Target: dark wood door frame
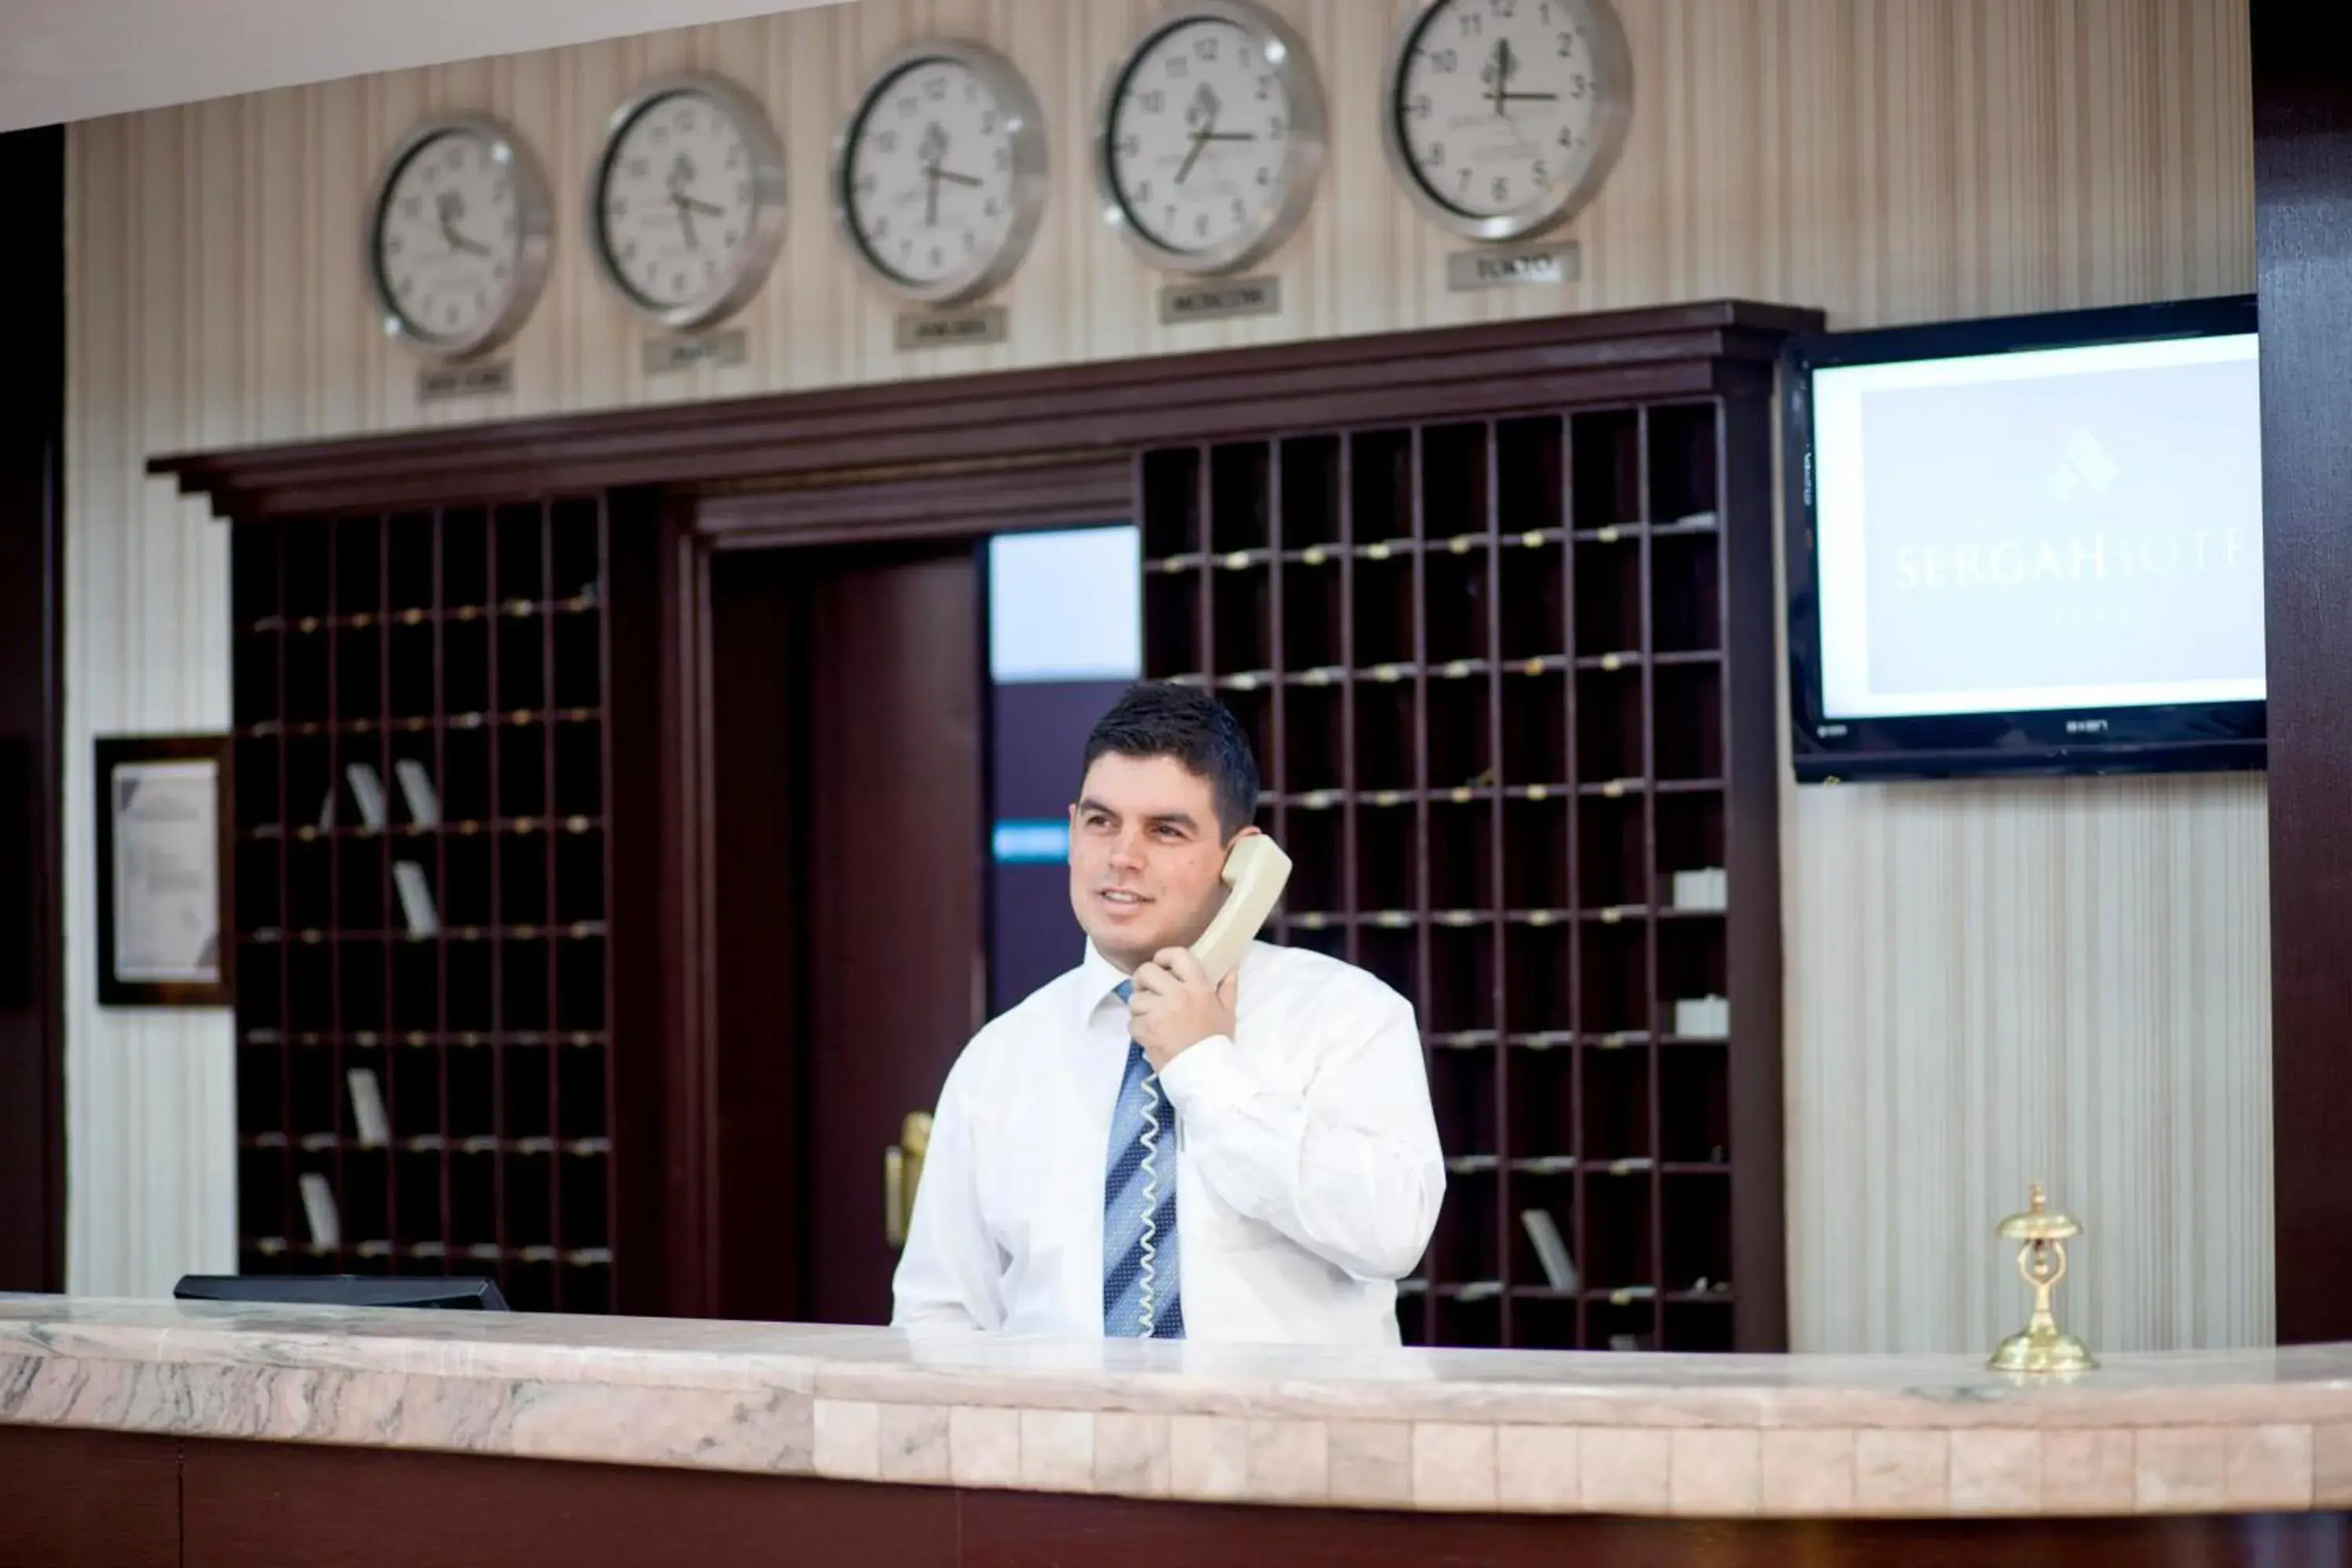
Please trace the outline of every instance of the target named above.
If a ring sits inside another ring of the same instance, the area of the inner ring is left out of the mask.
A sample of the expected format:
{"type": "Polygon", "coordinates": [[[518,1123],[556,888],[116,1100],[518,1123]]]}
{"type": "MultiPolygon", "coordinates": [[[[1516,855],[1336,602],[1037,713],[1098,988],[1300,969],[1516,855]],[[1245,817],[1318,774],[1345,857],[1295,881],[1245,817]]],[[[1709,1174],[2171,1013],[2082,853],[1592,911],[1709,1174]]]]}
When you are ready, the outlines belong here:
{"type": "Polygon", "coordinates": [[[2261,320],[2269,758],[2268,769],[2276,1326],[2281,1343],[2352,1340],[2352,827],[2345,805],[2352,786],[2352,476],[2345,436],[2352,417],[2352,26],[2341,6],[2255,0],[2252,9],[2257,291],[2261,320]]]}
{"type": "Polygon", "coordinates": [[[20,211],[19,238],[0,254],[0,292],[31,305],[12,338],[8,376],[0,384],[0,1290],[59,1291],[65,1287],[66,1184],[60,795],[63,764],[61,644],[65,380],[65,135],[59,127],[0,135],[0,179],[20,211]]]}
{"type": "Polygon", "coordinates": [[[660,972],[682,983],[665,986],[662,1032],[668,1080],[663,1133],[673,1156],[666,1163],[666,1252],[672,1313],[708,1316],[722,1297],[724,1228],[721,1222],[716,908],[718,734],[713,721],[712,573],[720,554],[890,540],[975,541],[990,533],[1123,518],[1132,500],[1126,461],[1097,458],[680,499],[663,510],[659,691],[663,716],[660,972]]]}
{"type": "MultiPolygon", "coordinates": [[[[661,1300],[631,1308],[701,1316],[721,1297],[716,945],[714,772],[720,742],[712,723],[711,570],[719,553],[886,540],[951,540],[1128,517],[1135,502],[1137,455],[1145,447],[1402,421],[1488,416],[1625,400],[1768,394],[1780,340],[1822,324],[1818,312],[1738,302],[1718,302],[541,420],[158,459],[149,466],[239,520],[299,520],[326,513],[601,487],[654,499],[657,543],[658,876],[653,879],[661,1054],[661,1300]]],[[[1778,1194],[1743,1209],[1779,1245],[1778,1194]]]]}
{"type": "Polygon", "coordinates": [[[714,734],[709,693],[712,690],[710,589],[712,540],[697,528],[690,500],[664,509],[662,521],[658,690],[665,766],[660,769],[659,973],[663,976],[664,1105],[666,1310],[677,1315],[707,1316],[720,1294],[717,1129],[716,1011],[714,734]]]}

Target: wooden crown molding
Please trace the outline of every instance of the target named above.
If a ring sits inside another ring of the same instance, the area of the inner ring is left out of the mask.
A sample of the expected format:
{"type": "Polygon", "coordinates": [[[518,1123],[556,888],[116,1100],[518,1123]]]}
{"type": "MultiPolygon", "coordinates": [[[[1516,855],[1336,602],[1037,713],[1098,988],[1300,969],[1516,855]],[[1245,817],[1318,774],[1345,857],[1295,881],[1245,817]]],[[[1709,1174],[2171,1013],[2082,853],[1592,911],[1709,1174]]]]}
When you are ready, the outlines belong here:
{"type": "Polygon", "coordinates": [[[965,532],[993,532],[1121,521],[1130,515],[1134,502],[1133,463],[1120,452],[1055,452],[1019,461],[960,465],[935,470],[863,473],[700,494],[694,508],[692,527],[715,548],[731,550],[847,542],[877,542],[938,536],[945,521],[965,532]]]}
{"type": "Polygon", "coordinates": [[[1738,300],[1487,324],[575,415],[152,458],[149,472],[174,477],[183,493],[207,495],[217,515],[252,521],[579,489],[650,485],[698,489],[783,483],[847,468],[940,470],[974,463],[1118,456],[1141,445],[1223,438],[1311,426],[1493,415],[1520,408],[1766,388],[1780,340],[1822,326],[1820,312],[1738,300]]]}

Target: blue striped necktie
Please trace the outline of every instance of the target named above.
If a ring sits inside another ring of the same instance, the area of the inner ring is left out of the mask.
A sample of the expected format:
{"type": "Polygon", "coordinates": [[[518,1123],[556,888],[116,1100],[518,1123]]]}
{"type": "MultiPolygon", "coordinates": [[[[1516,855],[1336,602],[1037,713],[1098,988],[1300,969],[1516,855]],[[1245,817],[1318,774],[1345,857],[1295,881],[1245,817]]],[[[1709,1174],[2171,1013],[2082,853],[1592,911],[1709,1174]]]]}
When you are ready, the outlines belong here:
{"type": "MultiPolygon", "coordinates": [[[[1109,1134],[1104,1213],[1104,1332],[1108,1337],[1184,1337],[1177,1225],[1175,1116],[1139,1044],[1131,1042],[1109,1134]]],[[[1131,984],[1122,983],[1117,992],[1123,1003],[1131,996],[1131,984]]]]}

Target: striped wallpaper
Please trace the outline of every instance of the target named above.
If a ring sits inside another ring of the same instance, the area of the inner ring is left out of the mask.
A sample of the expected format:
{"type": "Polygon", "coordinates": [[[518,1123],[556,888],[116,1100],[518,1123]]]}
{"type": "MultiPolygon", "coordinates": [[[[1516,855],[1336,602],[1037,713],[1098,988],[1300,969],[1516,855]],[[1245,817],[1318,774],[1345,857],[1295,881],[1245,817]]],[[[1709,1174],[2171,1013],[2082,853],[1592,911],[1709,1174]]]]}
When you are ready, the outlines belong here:
{"type": "MultiPolygon", "coordinates": [[[[1270,266],[1286,282],[1282,316],[1175,330],[1156,323],[1152,279],[1097,222],[1082,145],[1100,74],[1146,11],[1145,0],[861,0],[788,16],[448,68],[406,71],[78,125],[69,139],[68,1051],[71,1284],[80,1291],[157,1291],[182,1269],[232,1262],[231,1070],[224,1017],[104,1013],[93,1004],[86,750],[94,732],[221,726],[228,709],[222,532],[141,470],[158,451],[1729,295],[1824,307],[1844,326],[2245,290],[2252,287],[2251,111],[2242,0],[1620,0],[1637,66],[1636,112],[1622,164],[1580,224],[1584,277],[1565,289],[1454,297],[1444,289],[1447,244],[1392,189],[1373,127],[1392,0],[1276,0],[1309,40],[1330,90],[1336,146],[1311,217],[1270,266]],[[821,201],[828,146],[859,75],[896,44],[935,30],[981,36],[1024,67],[1045,105],[1055,158],[1048,217],[1027,265],[1004,290],[1010,341],[912,359],[891,351],[890,310],[840,255],[821,201]],[[793,219],[774,278],[747,310],[748,363],[648,380],[635,328],[599,289],[578,237],[577,195],[601,118],[643,76],[689,63],[726,68],[764,95],[790,146],[793,219]],[[381,151],[417,114],[458,106],[501,111],[535,143],[563,201],[559,260],[545,300],[513,347],[515,391],[498,401],[417,408],[413,364],[374,331],[357,263],[363,197],[381,151]]],[[[2039,1175],[2092,1226],[2071,1296],[2095,1344],[2260,1342],[2271,1328],[2263,796],[2260,780],[1791,791],[1786,808],[1792,1324],[1801,1347],[1976,1347],[2018,1314],[1989,1228],[2039,1175]]]]}

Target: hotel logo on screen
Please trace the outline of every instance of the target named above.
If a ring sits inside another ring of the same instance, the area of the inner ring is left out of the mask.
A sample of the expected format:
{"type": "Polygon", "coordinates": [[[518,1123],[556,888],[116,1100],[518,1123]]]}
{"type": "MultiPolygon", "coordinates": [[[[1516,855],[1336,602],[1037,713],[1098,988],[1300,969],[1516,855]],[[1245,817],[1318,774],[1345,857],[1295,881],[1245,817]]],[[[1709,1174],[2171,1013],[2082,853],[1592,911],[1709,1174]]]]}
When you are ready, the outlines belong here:
{"type": "Polygon", "coordinates": [[[1900,546],[1895,554],[1895,584],[1904,594],[2017,587],[2261,570],[2260,540],[2257,531],[2238,525],[2077,531],[2064,526],[2062,512],[2109,496],[2124,471],[2091,428],[2078,426],[2070,435],[2045,483],[2054,511],[2049,527],[2013,531],[1974,541],[1900,546]]]}

